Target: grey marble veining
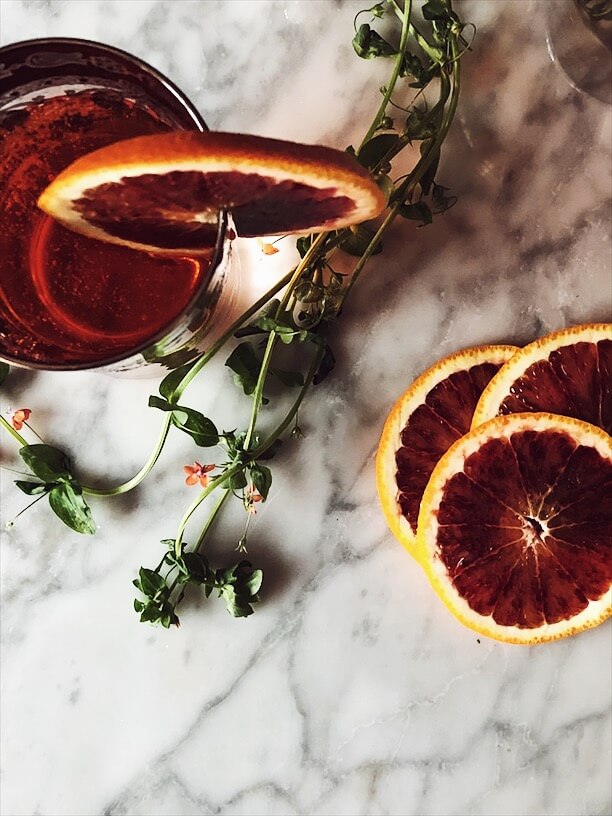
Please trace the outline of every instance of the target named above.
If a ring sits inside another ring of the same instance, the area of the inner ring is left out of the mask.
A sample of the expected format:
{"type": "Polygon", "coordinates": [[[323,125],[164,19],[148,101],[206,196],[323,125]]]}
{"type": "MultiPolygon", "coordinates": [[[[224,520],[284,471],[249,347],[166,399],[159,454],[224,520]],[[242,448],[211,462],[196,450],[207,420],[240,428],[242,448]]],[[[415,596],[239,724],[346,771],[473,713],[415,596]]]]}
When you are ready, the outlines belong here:
{"type": "MultiPolygon", "coordinates": [[[[525,342],[555,327],[611,316],[610,190],[611,108],[573,90],[546,50],[545,3],[527,0],[470,0],[461,4],[461,14],[479,27],[473,53],[466,56],[459,114],[444,157],[440,180],[459,196],[458,205],[426,229],[399,223],[361,280],[333,341],[339,363],[334,376],[311,397],[300,418],[308,437],[279,457],[270,498],[255,520],[249,555],[266,570],[265,598],[253,618],[236,622],[218,603],[190,600],[176,632],[141,627],[132,609],[132,579],[139,565],[156,562],[160,539],[171,536],[191,495],[183,483],[182,465],[193,459],[193,448],[176,433],[148,482],[133,494],[94,506],[99,534],[86,541],[64,530],[42,506],[2,536],[2,813],[15,814],[186,816],[193,814],[361,814],[426,815],[610,814],[612,644],[609,624],[569,640],[530,650],[480,639],[450,618],[415,565],[387,531],[375,497],[373,457],[388,408],[413,377],[441,355],[476,343],[525,342]]],[[[320,0],[111,0],[0,0],[0,42],[50,35],[82,36],[109,42],[141,56],[172,77],[215,127],[346,146],[363,132],[376,105],[384,71],[355,57],[349,44],[357,3],[320,0]]],[[[28,404],[41,434],[74,452],[80,472],[112,482],[134,472],[147,457],[159,420],[145,405],[154,383],[81,375],[15,372],[3,392],[2,411],[28,404]]],[[[220,360],[191,390],[189,400],[221,424],[242,423],[247,412],[220,360]]],[[[285,244],[278,255],[265,260],[245,245],[242,265],[255,282],[289,261],[285,244]]],[[[24,503],[2,471],[2,517],[11,519],[24,503]]],[[[15,447],[2,437],[2,464],[16,465],[15,447]]]]}

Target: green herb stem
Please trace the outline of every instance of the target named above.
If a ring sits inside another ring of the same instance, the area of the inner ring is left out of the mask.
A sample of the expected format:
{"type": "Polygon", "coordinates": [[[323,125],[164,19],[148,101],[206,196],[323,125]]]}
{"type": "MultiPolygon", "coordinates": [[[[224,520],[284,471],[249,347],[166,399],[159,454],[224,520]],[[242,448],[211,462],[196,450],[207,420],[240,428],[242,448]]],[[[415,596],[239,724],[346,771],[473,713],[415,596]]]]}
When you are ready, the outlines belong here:
{"type": "Polygon", "coordinates": [[[309,370],[306,376],[304,384],[300,389],[299,393],[291,408],[284,418],[274,430],[252,453],[253,459],[256,460],[264,454],[287,429],[298,412],[299,408],[311,385],[324,353],[323,348],[319,348],[314,356],[309,370]]]}
{"type": "Polygon", "coordinates": [[[409,33],[412,35],[419,46],[430,58],[434,63],[441,63],[441,57],[439,51],[432,47],[416,26],[412,23],[409,24],[409,33]]]}
{"type": "Polygon", "coordinates": [[[0,426],[12,436],[17,442],[21,447],[27,446],[29,444],[19,432],[15,429],[12,426],[4,417],[0,416],[0,426]]]}
{"type": "Polygon", "coordinates": [[[196,543],[193,549],[193,552],[198,552],[204,541],[214,520],[231,494],[231,490],[224,490],[223,492],[212,509],[204,525],[196,543]]]}
{"type": "MultiPolygon", "coordinates": [[[[409,192],[417,185],[435,159],[440,147],[446,136],[454,117],[458,103],[460,86],[460,61],[456,59],[456,47],[453,40],[451,47],[453,60],[452,67],[452,89],[450,93],[450,101],[444,117],[443,122],[437,135],[427,152],[420,158],[413,170],[392,196],[393,204],[353,270],[343,298],[344,303],[363,269],[375,250],[382,237],[397,216],[400,208],[409,192]]],[[[442,81],[450,82],[443,73],[442,81]]]]}
{"type": "MultiPolygon", "coordinates": [[[[229,458],[219,467],[226,468],[200,491],[181,518],[174,541],[164,541],[166,552],[155,571],[142,569],[136,584],[148,599],[146,605],[137,599],[134,604],[142,619],[168,626],[179,621],[175,613],[189,582],[220,590],[232,615],[250,615],[261,583],[261,573],[244,560],[230,569],[210,570],[207,560],[187,557],[203,548],[214,523],[230,496],[236,496],[251,511],[255,487],[265,501],[273,478],[271,470],[259,461],[272,456],[276,445],[295,421],[307,394],[334,365],[334,356],[326,341],[333,321],[339,316],[359,276],[373,254],[382,249],[382,240],[398,215],[430,223],[432,215],[453,205],[434,179],[442,147],[456,112],[459,95],[461,45],[469,47],[462,35],[464,26],[452,9],[452,0],[429,0],[417,18],[414,0],[387,0],[365,10],[378,18],[387,15],[399,36],[398,50],[367,25],[360,26],[352,43],[358,55],[366,59],[381,57],[388,61],[390,75],[374,117],[357,150],[358,159],[380,185],[388,199],[387,209],[378,222],[315,234],[297,242],[301,260],[233,322],[206,350],[171,376],[159,388],[164,399],[152,398],[150,404],[166,411],[155,447],[141,469],[131,479],[111,488],[83,487],[83,492],[92,496],[116,496],[137,487],[156,465],[173,423],[191,435],[198,445],[221,440],[229,458]],[[242,344],[252,350],[246,386],[239,372],[235,372],[246,393],[252,393],[252,403],[246,432],[218,431],[213,422],[194,409],[178,404],[185,390],[214,356],[266,305],[265,320],[258,320],[237,335],[262,334],[266,340],[262,358],[252,343],[242,344]],[[271,372],[287,385],[296,386],[289,409],[284,409],[271,432],[263,432],[261,417],[267,379],[271,372]],[[275,369],[279,342],[303,341],[299,372],[275,369]],[[392,173],[392,160],[414,140],[420,143],[421,153],[411,172],[396,178],[392,173]],[[201,504],[218,488],[193,547],[182,540],[188,525],[201,504]],[[336,272],[329,262],[337,249],[356,256],[350,276],[336,272]],[[406,86],[420,89],[406,106],[396,105],[391,96],[406,86]],[[404,125],[394,122],[389,106],[401,108],[407,118],[404,125]],[[420,94],[432,88],[432,106],[418,104],[420,94]],[[178,422],[181,409],[187,420],[178,422]],[[412,77],[400,86],[402,76],[412,77]]],[[[42,482],[44,491],[35,501],[48,494],[53,511],[69,526],[81,532],[93,532],[90,511],[69,471],[69,461],[60,450],[43,444],[19,451],[33,471],[70,477],[66,483],[42,482]]],[[[2,416],[0,424],[23,449],[29,442],[2,416]]],[[[245,531],[237,546],[244,549],[251,516],[247,516],[245,531]]],[[[39,488],[31,482],[23,489],[33,495],[39,488]]]]}
{"type": "MultiPolygon", "coordinates": [[[[226,332],[211,346],[210,350],[202,355],[194,366],[185,375],[175,390],[175,397],[177,401],[190,383],[202,369],[221,349],[233,336],[236,330],[261,309],[270,299],[295,278],[297,269],[304,269],[301,263],[297,268],[284,276],[234,321],[226,332]]],[[[157,443],[150,457],[137,474],[127,481],[111,488],[105,488],[83,487],[85,494],[102,497],[118,495],[128,492],[141,483],[155,465],[160,455],[166,440],[171,424],[170,413],[164,420],[157,443]]],[[[3,420],[9,431],[21,439],[11,426],[3,420]]],[[[27,444],[23,439],[21,444],[27,444]]]]}
{"type": "Polygon", "coordinates": [[[293,270],[284,276],[272,287],[266,292],[235,320],[225,332],[214,342],[209,350],[200,357],[194,365],[185,375],[175,390],[175,396],[177,401],[191,382],[207,364],[234,335],[239,328],[266,305],[273,296],[290,283],[294,274],[293,270]]]}
{"type": "MultiPolygon", "coordinates": [[[[278,338],[277,332],[270,332],[262,361],[253,397],[252,411],[244,442],[244,448],[247,452],[252,440],[262,400],[264,387],[273,351],[278,338]]],[[[328,233],[324,232],[318,235],[294,270],[284,295],[276,311],[276,319],[278,319],[286,308],[295,287],[299,281],[303,273],[309,266],[318,253],[319,249],[328,237],[328,233]]]]}
{"type": "Polygon", "coordinates": [[[302,274],[311,264],[315,258],[321,246],[329,237],[329,233],[325,232],[321,232],[316,237],[299,263],[293,272],[283,297],[276,311],[276,318],[278,319],[286,308],[292,294],[294,288],[299,281],[302,274]]]}
{"type": "Polygon", "coordinates": [[[287,287],[287,291],[280,306],[279,311],[285,308],[287,302],[295,282],[300,276],[314,255],[313,249],[317,243],[317,249],[320,244],[315,241],[305,256],[295,268],[284,276],[266,292],[235,320],[226,331],[197,362],[185,375],[175,390],[175,395],[177,401],[190,383],[202,369],[234,335],[239,328],[266,305],[282,288],[287,287]]]}
{"type": "Polygon", "coordinates": [[[175,555],[180,558],[182,551],[182,538],[189,520],[191,516],[203,501],[217,488],[225,484],[237,472],[244,469],[244,463],[238,462],[229,467],[218,477],[212,480],[209,484],[192,503],[182,518],[178,528],[175,543],[175,555]]]}
{"type": "Polygon", "coordinates": [[[83,487],[83,492],[89,495],[101,497],[116,496],[130,491],[140,484],[144,480],[156,463],[160,456],[170,429],[171,423],[171,413],[164,417],[162,427],[156,445],[149,458],[137,474],[127,481],[111,488],[97,488],[86,486],[83,487]]]}
{"type": "Polygon", "coordinates": [[[262,402],[263,392],[272,355],[278,336],[275,331],[271,331],[269,335],[262,360],[258,377],[253,397],[251,415],[244,442],[244,449],[248,451],[255,429],[259,412],[262,402]]]}
{"type": "Polygon", "coordinates": [[[43,493],[36,497],[33,501],[28,504],[13,517],[6,525],[7,529],[9,529],[14,526],[16,519],[28,510],[39,501],[44,498],[48,494],[43,493]]]}
{"type": "Polygon", "coordinates": [[[404,10],[399,12],[402,22],[402,26],[398,51],[392,73],[384,94],[383,99],[375,116],[369,128],[361,142],[357,152],[358,155],[366,143],[370,140],[386,113],[386,110],[399,77],[402,66],[409,33],[412,0],[405,0],[404,10]]]}

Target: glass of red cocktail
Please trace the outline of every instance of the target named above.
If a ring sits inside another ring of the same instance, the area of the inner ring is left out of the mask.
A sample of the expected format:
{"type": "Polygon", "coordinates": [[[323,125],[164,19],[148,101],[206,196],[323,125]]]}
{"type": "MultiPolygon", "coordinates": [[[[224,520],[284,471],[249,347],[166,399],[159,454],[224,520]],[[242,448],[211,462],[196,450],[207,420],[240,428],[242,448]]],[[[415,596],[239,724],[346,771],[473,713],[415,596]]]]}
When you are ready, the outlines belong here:
{"type": "Polygon", "coordinates": [[[149,253],[77,235],[38,209],[37,197],[57,174],[83,154],[126,138],[179,130],[207,130],[204,121],[190,102],[169,80],[141,60],[112,47],[79,39],[51,38],[12,44],[0,49],[0,255],[3,264],[0,279],[0,358],[12,364],[55,370],[101,368],[118,371],[158,362],[165,370],[183,364],[196,356],[222,323],[231,306],[234,285],[230,277],[230,244],[225,213],[220,212],[215,246],[208,253],[177,257],[149,253]]]}

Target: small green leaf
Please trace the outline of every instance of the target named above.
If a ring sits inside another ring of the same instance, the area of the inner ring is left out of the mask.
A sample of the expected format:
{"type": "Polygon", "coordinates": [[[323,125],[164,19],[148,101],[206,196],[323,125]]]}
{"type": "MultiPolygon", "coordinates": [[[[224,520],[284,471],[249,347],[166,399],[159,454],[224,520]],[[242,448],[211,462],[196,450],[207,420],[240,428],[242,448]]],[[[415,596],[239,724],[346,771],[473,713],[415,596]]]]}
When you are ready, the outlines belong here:
{"type": "Polygon", "coordinates": [[[96,531],[96,527],[92,517],[90,509],[82,495],[82,488],[75,481],[67,481],[54,486],[49,493],[49,503],[55,514],[70,528],[79,533],[93,535],[96,531]]]}
{"type": "Polygon", "coordinates": [[[374,17],[378,18],[382,18],[385,13],[385,3],[377,3],[372,7],[368,10],[374,17]]]}
{"type": "Polygon", "coordinates": [[[142,612],[144,610],[145,604],[141,601],[137,599],[134,599],[133,603],[135,611],[138,613],[142,612]]]}
{"type": "Polygon", "coordinates": [[[165,378],[161,382],[159,386],[159,394],[171,403],[175,400],[175,391],[178,386],[184,377],[195,364],[196,361],[194,361],[183,365],[167,374],[165,378]]]}
{"type": "Polygon", "coordinates": [[[237,618],[250,616],[254,611],[249,602],[242,598],[237,594],[232,586],[226,586],[220,591],[225,601],[227,610],[232,616],[237,618]]]}
{"type": "Polygon", "coordinates": [[[178,569],[180,576],[188,579],[189,573],[182,556],[177,556],[173,549],[169,549],[164,558],[165,563],[170,567],[178,569]]]}
{"type": "Polygon", "coordinates": [[[10,371],[10,366],[6,363],[0,361],[0,386],[5,381],[10,371]]]}
{"type": "MultiPolygon", "coordinates": [[[[437,171],[440,158],[440,151],[438,150],[432,162],[423,175],[419,183],[424,195],[428,195],[434,180],[437,171]]],[[[426,152],[429,146],[426,142],[423,142],[420,147],[422,156],[426,152]]]]}
{"type": "MultiPolygon", "coordinates": [[[[342,250],[348,254],[357,257],[361,257],[365,252],[375,235],[374,229],[364,224],[360,224],[359,226],[350,228],[349,235],[339,245],[342,250]]],[[[383,250],[382,242],[378,241],[372,253],[374,255],[378,254],[383,250]]]]}
{"type": "Polygon", "coordinates": [[[149,406],[163,411],[172,413],[172,424],[192,437],[197,445],[204,447],[216,445],[219,440],[219,435],[214,423],[200,412],[194,409],[171,403],[156,396],[149,396],[149,406]]]}
{"type": "Polygon", "coordinates": [[[263,318],[273,317],[276,313],[280,305],[280,300],[275,298],[268,302],[256,319],[251,323],[237,330],[234,334],[236,338],[265,333],[265,330],[261,327],[260,320],[263,318]]]}
{"type": "Polygon", "coordinates": [[[304,385],[304,378],[302,373],[298,371],[289,371],[271,367],[270,372],[279,379],[282,384],[288,387],[298,387],[304,385]]]}
{"type": "Polygon", "coordinates": [[[328,344],[326,344],[321,362],[313,379],[313,384],[317,385],[323,381],[335,367],[336,361],[335,357],[331,348],[328,344]]]}
{"type": "Polygon", "coordinates": [[[45,493],[51,490],[53,485],[51,484],[41,484],[37,482],[33,482],[16,480],[14,483],[21,491],[30,496],[45,493]]]}
{"type": "Polygon", "coordinates": [[[219,436],[225,444],[230,455],[234,454],[236,450],[236,436],[235,431],[225,431],[219,436]]]}
{"type": "Polygon", "coordinates": [[[255,569],[252,573],[250,577],[244,584],[245,589],[248,591],[251,596],[255,596],[260,590],[263,580],[263,571],[259,569],[255,569]]]}
{"type": "Polygon", "coordinates": [[[428,111],[423,108],[415,107],[410,112],[406,119],[405,132],[410,141],[430,139],[435,135],[435,125],[428,111]]]}
{"type": "Polygon", "coordinates": [[[398,211],[401,216],[409,220],[414,220],[421,221],[423,225],[426,225],[432,223],[432,215],[430,207],[423,201],[408,205],[401,205],[398,211]]]}
{"type": "Polygon", "coordinates": [[[219,435],[216,427],[213,422],[198,411],[180,405],[178,410],[173,411],[172,418],[172,424],[192,437],[198,446],[207,447],[213,446],[217,444],[219,440],[219,435]]]}
{"type": "Polygon", "coordinates": [[[159,621],[164,628],[169,629],[171,625],[179,626],[179,617],[175,614],[174,609],[170,603],[165,603],[162,607],[160,615],[159,621]]]}
{"type": "Polygon", "coordinates": [[[42,480],[46,482],[63,481],[71,478],[70,467],[69,461],[65,454],[60,450],[51,446],[43,444],[21,446],[19,452],[21,457],[32,472],[42,480]]]}
{"type": "Polygon", "coordinates": [[[251,395],[255,390],[258,378],[261,362],[251,342],[243,342],[235,348],[226,361],[225,365],[231,369],[234,373],[234,380],[237,385],[242,388],[246,395],[251,395]]]}
{"type": "Polygon", "coordinates": [[[302,330],[291,324],[282,320],[269,317],[262,317],[255,322],[264,332],[276,332],[284,343],[289,344],[295,339],[302,341],[306,339],[308,333],[306,330],[302,330]]]}
{"type": "Polygon", "coordinates": [[[233,490],[239,490],[245,488],[247,485],[247,480],[244,471],[240,470],[230,476],[229,481],[228,479],[229,488],[233,490]]]}
{"type": "Polygon", "coordinates": [[[197,583],[203,583],[210,579],[211,577],[207,559],[201,554],[193,552],[189,552],[184,554],[183,558],[189,574],[190,578],[197,583]]]}
{"type": "Polygon", "coordinates": [[[153,602],[149,602],[143,609],[140,618],[140,622],[155,622],[159,621],[161,613],[159,607],[153,602]]]}
{"type": "Polygon", "coordinates": [[[446,193],[449,188],[444,187],[441,185],[436,185],[434,182],[431,198],[433,209],[432,211],[437,214],[442,213],[454,206],[457,201],[457,196],[447,196],[446,193]]]}
{"type": "Polygon", "coordinates": [[[258,464],[253,464],[250,468],[250,473],[253,484],[256,489],[265,501],[268,495],[272,482],[272,473],[268,467],[258,464]]]}
{"type": "Polygon", "coordinates": [[[445,22],[457,21],[458,20],[457,16],[449,7],[445,0],[428,0],[423,6],[421,11],[423,18],[430,21],[445,22]]]}
{"type": "Polygon", "coordinates": [[[392,180],[388,175],[383,173],[380,173],[375,176],[374,180],[385,196],[386,202],[388,203],[393,192],[395,188],[394,184],[392,180]]]}
{"type": "Polygon", "coordinates": [[[357,156],[358,161],[366,168],[373,169],[389,154],[393,152],[398,145],[400,136],[394,133],[384,133],[371,138],[360,150],[357,156]]]}
{"type": "Polygon", "coordinates": [[[176,406],[175,404],[172,404],[165,399],[163,399],[154,395],[150,395],[148,402],[148,406],[156,408],[165,412],[171,412],[175,410],[176,406]]]}
{"type": "Polygon", "coordinates": [[[431,80],[434,74],[438,69],[435,63],[430,62],[428,66],[424,66],[419,57],[409,52],[405,52],[400,71],[400,77],[411,76],[415,80],[409,84],[410,87],[421,88],[425,87],[431,80]]]}
{"type": "Polygon", "coordinates": [[[253,568],[250,562],[242,561],[236,565],[224,570],[217,570],[215,574],[217,586],[219,587],[219,593],[224,599],[229,613],[235,617],[245,617],[251,615],[254,611],[251,604],[258,600],[258,592],[262,585],[263,575],[262,571],[253,568]]]}
{"type": "Polygon", "coordinates": [[[141,567],[139,571],[139,587],[144,594],[149,598],[153,598],[161,591],[167,588],[165,579],[160,574],[153,570],[147,568],[141,567]]]}
{"type": "Polygon", "coordinates": [[[248,603],[246,609],[240,602],[236,595],[234,588],[231,586],[225,586],[220,590],[220,594],[224,599],[228,612],[234,617],[245,617],[252,613],[252,609],[248,603]]]}
{"type": "Polygon", "coordinates": [[[314,236],[310,235],[306,235],[308,236],[303,236],[297,239],[296,246],[301,258],[305,256],[313,241],[314,236]]]}
{"type": "Polygon", "coordinates": [[[315,303],[321,300],[324,293],[323,287],[308,280],[303,280],[296,286],[295,295],[297,301],[304,304],[315,303]]]}
{"type": "Polygon", "coordinates": [[[266,332],[276,332],[283,343],[289,344],[295,340],[302,342],[309,338],[309,333],[306,329],[301,329],[294,324],[290,314],[286,312],[279,318],[263,316],[256,321],[256,325],[266,332]]]}
{"type": "Polygon", "coordinates": [[[353,47],[358,56],[365,59],[373,59],[381,56],[384,57],[394,56],[398,50],[385,40],[367,24],[361,24],[352,41],[353,47]]]}

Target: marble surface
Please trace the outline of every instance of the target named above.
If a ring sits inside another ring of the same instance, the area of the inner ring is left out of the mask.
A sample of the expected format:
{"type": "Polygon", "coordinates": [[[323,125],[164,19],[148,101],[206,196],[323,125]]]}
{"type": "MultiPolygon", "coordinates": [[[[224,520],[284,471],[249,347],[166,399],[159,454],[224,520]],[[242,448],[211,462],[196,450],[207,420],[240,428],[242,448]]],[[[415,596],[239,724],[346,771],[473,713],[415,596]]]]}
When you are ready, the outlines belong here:
{"type": "MultiPolygon", "coordinates": [[[[2,535],[2,814],[146,814],[150,815],[237,814],[485,814],[610,814],[612,632],[608,624],[569,641],[531,649],[489,642],[454,621],[435,598],[419,568],[388,533],[376,500],[372,457],[389,406],[414,376],[443,354],[477,342],[525,342],[549,329],[609,317],[611,302],[610,199],[611,108],[573,90],[546,50],[545,3],[519,0],[471,0],[460,11],[479,28],[474,50],[464,61],[464,92],[440,177],[460,198],[456,207],[425,230],[399,224],[363,278],[333,342],[340,362],[334,376],[312,396],[301,416],[307,439],[287,447],[277,464],[271,498],[255,519],[249,555],[266,570],[263,602],[249,620],[232,620],[219,602],[193,602],[183,611],[181,629],[168,632],[140,625],[133,611],[131,580],[140,564],[156,563],[160,539],[171,535],[191,495],[183,483],[182,465],[194,458],[187,439],[175,435],[149,480],[134,494],[93,505],[100,531],[91,541],[66,531],[42,505],[2,535]]],[[[211,126],[344,146],[362,132],[376,106],[381,74],[351,53],[352,17],[360,4],[327,0],[121,0],[0,0],[0,42],[50,35],[82,36],[109,42],[141,56],[172,77],[198,105],[211,126]]],[[[28,406],[40,434],[73,452],[81,474],[112,480],[131,475],[147,457],[160,417],[145,404],[156,383],[114,380],[100,374],[15,373],[6,384],[2,409],[28,406]]],[[[247,411],[220,360],[193,388],[189,401],[226,426],[243,422],[247,411]]],[[[2,472],[2,519],[11,518],[25,502],[2,472]]],[[[246,247],[246,265],[260,282],[277,269],[246,247]]],[[[16,461],[13,442],[2,437],[2,464],[16,461]]],[[[218,541],[233,541],[229,527],[219,529],[218,541]]],[[[285,248],[271,261],[286,262],[285,248]]]]}

